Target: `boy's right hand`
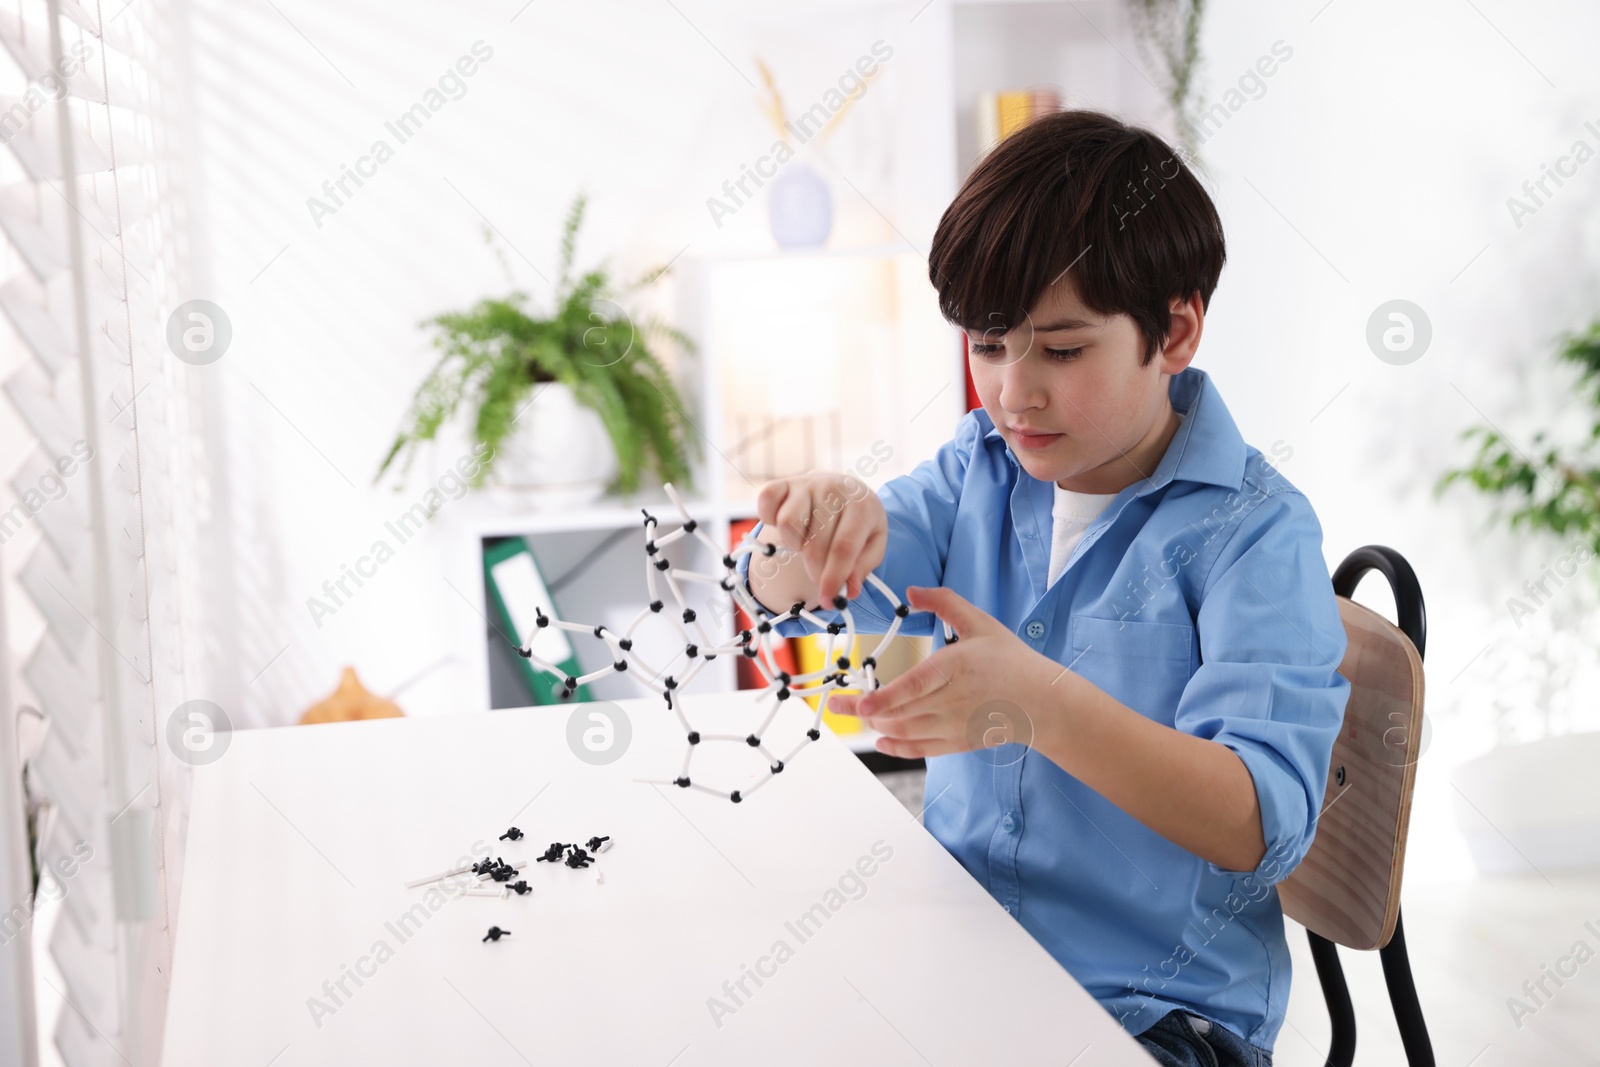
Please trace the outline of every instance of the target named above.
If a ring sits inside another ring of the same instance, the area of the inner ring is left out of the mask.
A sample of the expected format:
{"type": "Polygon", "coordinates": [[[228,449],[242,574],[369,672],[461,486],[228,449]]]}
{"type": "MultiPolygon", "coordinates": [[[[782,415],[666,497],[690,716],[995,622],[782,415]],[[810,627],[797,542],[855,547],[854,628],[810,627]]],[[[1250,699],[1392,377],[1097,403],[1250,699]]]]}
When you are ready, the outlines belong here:
{"type": "Polygon", "coordinates": [[[888,531],[887,512],[878,496],[855,475],[815,472],[766,482],[757,496],[757,513],[763,524],[761,541],[780,544],[798,553],[805,574],[801,575],[794,566],[764,568],[759,589],[752,580],[752,590],[763,603],[787,605],[802,601],[828,609],[843,585],[850,600],[859,595],[867,577],[884,559],[888,531]]]}

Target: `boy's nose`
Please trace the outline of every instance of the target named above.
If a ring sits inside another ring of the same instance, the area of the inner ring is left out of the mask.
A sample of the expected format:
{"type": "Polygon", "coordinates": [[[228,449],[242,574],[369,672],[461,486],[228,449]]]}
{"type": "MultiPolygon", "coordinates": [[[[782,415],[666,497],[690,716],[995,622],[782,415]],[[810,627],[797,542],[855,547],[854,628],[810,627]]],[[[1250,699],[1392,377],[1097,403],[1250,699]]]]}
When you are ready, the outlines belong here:
{"type": "Polygon", "coordinates": [[[1035,366],[1036,362],[1023,355],[1002,369],[1000,404],[1005,411],[1016,413],[1045,406],[1049,387],[1035,366]]]}

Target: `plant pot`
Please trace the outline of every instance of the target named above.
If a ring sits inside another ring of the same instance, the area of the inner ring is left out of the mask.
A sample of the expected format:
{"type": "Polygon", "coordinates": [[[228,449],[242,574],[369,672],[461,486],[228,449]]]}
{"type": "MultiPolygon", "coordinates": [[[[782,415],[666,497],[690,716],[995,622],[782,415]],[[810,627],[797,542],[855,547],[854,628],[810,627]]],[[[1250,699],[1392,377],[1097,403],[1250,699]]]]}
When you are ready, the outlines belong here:
{"type": "Polygon", "coordinates": [[[1593,768],[1600,763],[1600,732],[1587,732],[1498,747],[1455,768],[1450,778],[1462,795],[1455,799],[1456,820],[1480,873],[1487,875],[1522,875],[1600,867],[1600,787],[1596,786],[1593,768]]]}
{"type": "Polygon", "coordinates": [[[579,402],[570,387],[560,382],[540,383],[495,457],[490,476],[491,483],[517,495],[521,503],[543,510],[581,506],[599,500],[619,470],[615,448],[598,412],[579,402]]]}

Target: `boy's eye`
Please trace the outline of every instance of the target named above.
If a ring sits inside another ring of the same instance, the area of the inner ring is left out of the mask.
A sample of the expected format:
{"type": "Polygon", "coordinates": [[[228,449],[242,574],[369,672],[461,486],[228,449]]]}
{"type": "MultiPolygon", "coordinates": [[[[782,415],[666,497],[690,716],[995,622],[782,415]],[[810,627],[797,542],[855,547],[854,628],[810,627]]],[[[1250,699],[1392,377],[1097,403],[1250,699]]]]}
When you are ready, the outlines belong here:
{"type": "MultiPolygon", "coordinates": [[[[973,355],[982,357],[999,355],[1004,352],[1004,345],[995,343],[980,343],[972,342],[970,346],[970,351],[973,355]]],[[[1043,350],[1048,357],[1061,361],[1070,361],[1077,358],[1083,351],[1083,345],[1075,348],[1066,349],[1045,347],[1043,350]]]]}

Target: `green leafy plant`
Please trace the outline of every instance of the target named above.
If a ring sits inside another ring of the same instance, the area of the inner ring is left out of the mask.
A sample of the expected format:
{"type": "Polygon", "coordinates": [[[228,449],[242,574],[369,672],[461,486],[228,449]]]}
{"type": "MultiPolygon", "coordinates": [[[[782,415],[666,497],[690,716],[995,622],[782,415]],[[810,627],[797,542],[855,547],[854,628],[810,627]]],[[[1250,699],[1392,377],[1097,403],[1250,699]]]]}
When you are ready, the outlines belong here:
{"type": "Polygon", "coordinates": [[[1156,52],[1165,70],[1167,98],[1179,120],[1179,137],[1190,156],[1196,154],[1198,147],[1195,141],[1195,121],[1190,112],[1189,94],[1200,63],[1200,32],[1203,15],[1204,0],[1128,0],[1128,7],[1136,33],[1143,44],[1156,52]]]}
{"type": "MultiPolygon", "coordinates": [[[[1600,436],[1600,320],[1596,320],[1585,333],[1564,335],[1556,358],[1579,369],[1578,393],[1595,406],[1594,422],[1586,441],[1571,455],[1555,447],[1545,447],[1541,455],[1529,456],[1491,427],[1473,426],[1462,432],[1462,440],[1481,439],[1471,466],[1446,472],[1433,488],[1436,500],[1452,483],[1465,480],[1486,494],[1509,499],[1515,503],[1508,520],[1513,531],[1520,526],[1561,535],[1576,530],[1596,553],[1600,553],[1600,460],[1591,453],[1600,436]]],[[[1536,446],[1546,439],[1543,430],[1532,436],[1536,446]]]]}
{"type": "Polygon", "coordinates": [[[517,429],[518,419],[542,383],[559,382],[570,387],[579,402],[597,411],[616,449],[619,472],[609,489],[628,495],[639,488],[645,470],[684,488],[692,488],[687,422],[682,401],[667,369],[650,347],[663,339],[692,351],[692,344],[681,332],[653,317],[636,324],[617,301],[657,281],[667,269],[654,270],[632,283],[614,287],[606,265],[578,274],[573,271],[576,242],[587,200],[580,194],[571,205],[562,230],[559,276],[549,317],[529,313],[527,293],[515,289],[503,298],[485,298],[467,310],[442,313],[419,324],[433,332],[433,345],[443,353],[417,390],[410,409],[373,482],[377,482],[404,453],[407,469],[418,445],[431,439],[466,406],[473,415],[473,439],[491,450],[472,482],[480,486],[491,470],[502,442],[517,429]]]}

